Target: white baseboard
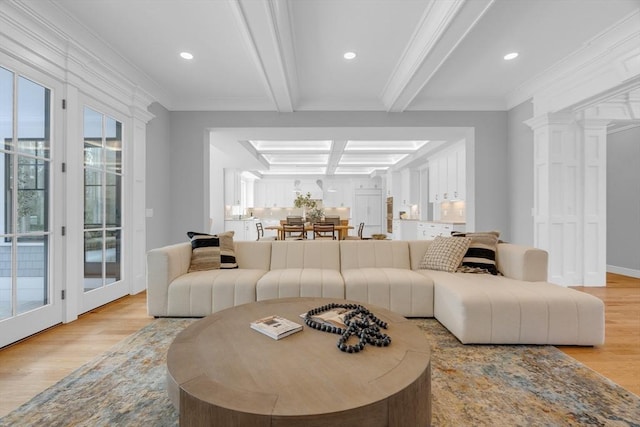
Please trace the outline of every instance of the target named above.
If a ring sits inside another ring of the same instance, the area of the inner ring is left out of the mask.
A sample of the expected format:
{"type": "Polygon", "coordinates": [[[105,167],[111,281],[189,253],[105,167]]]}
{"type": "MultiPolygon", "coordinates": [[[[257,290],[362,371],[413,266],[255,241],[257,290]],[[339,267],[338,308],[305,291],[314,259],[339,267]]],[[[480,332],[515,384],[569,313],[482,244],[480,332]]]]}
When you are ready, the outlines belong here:
{"type": "Polygon", "coordinates": [[[630,269],[628,268],[609,265],[607,265],[607,272],[628,276],[636,278],[640,278],[640,270],[630,269]]]}

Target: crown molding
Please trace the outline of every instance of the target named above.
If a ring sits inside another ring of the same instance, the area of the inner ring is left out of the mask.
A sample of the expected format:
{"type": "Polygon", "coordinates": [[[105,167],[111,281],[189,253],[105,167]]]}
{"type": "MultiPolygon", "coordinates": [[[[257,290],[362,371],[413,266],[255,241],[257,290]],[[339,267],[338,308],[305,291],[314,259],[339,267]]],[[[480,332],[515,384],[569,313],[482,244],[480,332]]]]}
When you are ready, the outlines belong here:
{"type": "Polygon", "coordinates": [[[535,115],[556,111],[569,107],[583,100],[604,92],[640,74],[640,10],[636,10],[587,42],[581,48],[507,94],[506,99],[506,107],[510,109],[530,99],[534,99],[535,115]]]}
{"type": "Polygon", "coordinates": [[[148,105],[154,101],[165,102],[168,98],[149,77],[133,66],[76,20],[64,12],[58,5],[51,1],[28,2],[21,0],[0,1],[0,19],[1,25],[0,36],[4,39],[1,45],[4,52],[62,82],[74,85],[84,93],[102,100],[106,98],[110,99],[114,107],[124,114],[131,113],[130,108],[146,111],[148,105]]]}
{"type": "Polygon", "coordinates": [[[636,122],[635,122],[622,125],[619,126],[615,124],[610,124],[610,126],[615,126],[607,129],[607,133],[608,135],[626,131],[633,129],[637,127],[640,127],[640,121],[636,122]]]}
{"type": "Polygon", "coordinates": [[[505,102],[502,97],[484,98],[476,98],[471,97],[467,98],[434,98],[424,99],[419,102],[415,101],[404,111],[503,111],[507,110],[505,102]]]}

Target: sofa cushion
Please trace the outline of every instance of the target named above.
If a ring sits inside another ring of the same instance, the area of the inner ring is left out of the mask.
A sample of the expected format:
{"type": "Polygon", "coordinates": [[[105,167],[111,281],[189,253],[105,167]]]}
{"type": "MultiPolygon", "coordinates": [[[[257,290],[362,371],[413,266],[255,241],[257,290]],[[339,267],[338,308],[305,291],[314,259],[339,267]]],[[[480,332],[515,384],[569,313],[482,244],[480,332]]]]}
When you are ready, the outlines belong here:
{"type": "Polygon", "coordinates": [[[276,270],[294,268],[305,268],[326,269],[340,271],[340,252],[339,241],[326,240],[324,241],[276,241],[272,242],[270,270],[276,270]]]}
{"type": "Polygon", "coordinates": [[[448,237],[436,236],[433,242],[428,247],[420,264],[420,269],[426,269],[451,272],[455,271],[461,263],[471,241],[471,237],[448,237]]]}
{"type": "Polygon", "coordinates": [[[234,231],[230,231],[214,235],[196,232],[188,232],[187,235],[191,239],[192,251],[191,263],[188,272],[202,271],[222,268],[223,269],[229,269],[238,268],[235,256],[233,239],[234,231]]]}
{"type": "Polygon", "coordinates": [[[461,266],[458,267],[457,271],[467,273],[480,273],[498,275],[499,273],[496,266],[496,253],[499,235],[497,231],[489,232],[472,232],[468,233],[456,232],[452,232],[452,237],[470,237],[471,241],[467,250],[463,257],[461,266]]]}
{"type": "Polygon", "coordinates": [[[409,248],[408,241],[388,240],[377,241],[375,240],[342,240],[340,243],[340,267],[342,271],[357,268],[371,268],[375,267],[388,268],[397,268],[410,269],[409,248]]]}
{"type": "Polygon", "coordinates": [[[346,299],[360,302],[364,304],[373,304],[390,310],[407,317],[433,317],[433,280],[408,269],[383,267],[363,267],[343,270],[342,274],[345,284],[345,295],[346,299]]]}
{"type": "Polygon", "coordinates": [[[256,287],[256,297],[258,301],[268,299],[291,297],[314,297],[335,298],[344,299],[344,282],[342,276],[338,270],[332,269],[310,268],[287,268],[283,269],[272,270],[268,272],[258,280],[256,287]]]}
{"type": "Polygon", "coordinates": [[[167,316],[197,317],[205,316],[220,310],[255,301],[256,297],[256,283],[266,272],[265,270],[253,269],[221,269],[217,270],[199,271],[182,275],[178,277],[170,283],[167,297],[168,301],[167,316]]]}

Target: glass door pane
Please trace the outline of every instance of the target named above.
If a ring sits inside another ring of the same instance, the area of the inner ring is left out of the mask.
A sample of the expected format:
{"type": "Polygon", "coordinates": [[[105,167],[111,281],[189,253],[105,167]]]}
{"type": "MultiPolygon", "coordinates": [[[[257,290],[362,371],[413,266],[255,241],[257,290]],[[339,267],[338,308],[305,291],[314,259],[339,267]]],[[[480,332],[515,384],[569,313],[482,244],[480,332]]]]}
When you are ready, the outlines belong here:
{"type": "Polygon", "coordinates": [[[121,261],[120,263],[122,224],[121,220],[122,202],[122,124],[114,119],[86,107],[84,113],[84,166],[85,170],[84,199],[84,291],[87,292],[108,286],[121,280],[121,261]]]}

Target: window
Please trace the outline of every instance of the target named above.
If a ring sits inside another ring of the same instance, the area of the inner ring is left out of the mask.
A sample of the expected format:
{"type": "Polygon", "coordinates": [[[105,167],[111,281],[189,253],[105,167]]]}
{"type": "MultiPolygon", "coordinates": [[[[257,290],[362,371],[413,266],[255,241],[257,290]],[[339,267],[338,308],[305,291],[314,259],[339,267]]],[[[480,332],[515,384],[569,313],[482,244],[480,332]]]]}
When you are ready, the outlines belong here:
{"type": "Polygon", "coordinates": [[[106,286],[121,279],[121,248],[122,224],[121,220],[122,202],[122,123],[89,108],[84,108],[84,288],[85,292],[106,286]]]}

